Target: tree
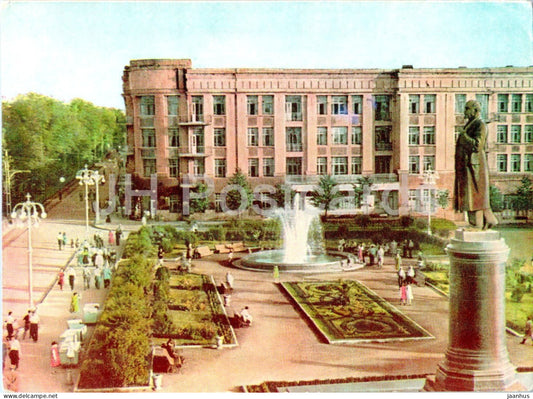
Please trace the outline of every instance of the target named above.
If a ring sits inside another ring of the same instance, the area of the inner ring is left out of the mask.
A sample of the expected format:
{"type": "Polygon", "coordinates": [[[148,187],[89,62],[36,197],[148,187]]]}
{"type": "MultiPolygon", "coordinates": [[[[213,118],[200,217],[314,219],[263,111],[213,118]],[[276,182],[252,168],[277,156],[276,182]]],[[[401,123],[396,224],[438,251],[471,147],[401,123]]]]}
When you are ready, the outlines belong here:
{"type": "Polygon", "coordinates": [[[523,177],[521,180],[521,184],[517,190],[516,195],[517,195],[516,202],[517,210],[521,210],[525,212],[526,222],[527,220],[529,211],[533,206],[533,188],[531,180],[527,177],[523,177]]]}
{"type": "Polygon", "coordinates": [[[291,205],[295,196],[296,192],[286,185],[282,184],[276,184],[275,188],[276,190],[272,197],[276,202],[278,207],[282,208],[286,205],[291,205]],[[288,199],[288,204],[286,203],[288,199]]]}
{"type": "Polygon", "coordinates": [[[500,190],[495,186],[491,185],[489,188],[490,205],[492,210],[495,212],[500,212],[504,210],[504,205],[503,196],[500,190]]]}
{"type": "MultiPolygon", "coordinates": [[[[209,205],[209,200],[206,195],[202,195],[198,198],[191,198],[190,203],[192,212],[203,213],[208,209],[209,205]]],[[[198,183],[194,189],[195,194],[203,194],[207,192],[207,185],[203,183],[198,183]]]]}
{"type": "Polygon", "coordinates": [[[320,178],[317,188],[311,193],[311,201],[313,204],[315,206],[323,208],[325,212],[324,217],[327,218],[327,213],[333,201],[343,195],[338,191],[337,184],[334,178],[330,175],[325,175],[320,178]]]}
{"type": "Polygon", "coordinates": [[[370,188],[373,184],[373,180],[368,176],[362,176],[357,179],[357,183],[353,185],[354,191],[354,197],[355,205],[358,209],[360,207],[365,196],[366,195],[370,194],[370,188]]]}
{"type": "Polygon", "coordinates": [[[240,214],[245,210],[251,207],[253,199],[253,192],[251,187],[245,176],[240,169],[237,169],[234,175],[228,180],[228,186],[234,186],[234,188],[230,188],[227,192],[226,199],[226,204],[227,210],[236,212],[240,214]]]}
{"type": "Polygon", "coordinates": [[[449,190],[445,189],[447,190],[437,190],[436,197],[437,203],[442,209],[446,209],[448,207],[449,201],[449,190]]]}

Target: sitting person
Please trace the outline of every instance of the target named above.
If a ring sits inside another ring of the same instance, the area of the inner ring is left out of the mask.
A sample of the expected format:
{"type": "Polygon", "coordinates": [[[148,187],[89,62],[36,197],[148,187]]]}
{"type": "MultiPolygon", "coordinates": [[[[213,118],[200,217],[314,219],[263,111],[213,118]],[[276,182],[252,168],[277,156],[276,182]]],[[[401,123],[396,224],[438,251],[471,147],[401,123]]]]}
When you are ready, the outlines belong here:
{"type": "Polygon", "coordinates": [[[162,348],[166,349],[167,352],[171,358],[175,359],[174,344],[172,338],[169,338],[165,344],[161,345],[162,347],[162,348]]]}
{"type": "Polygon", "coordinates": [[[248,310],[249,309],[248,306],[246,306],[241,310],[240,315],[240,317],[243,323],[248,325],[251,326],[253,319],[251,315],[248,310]]]}

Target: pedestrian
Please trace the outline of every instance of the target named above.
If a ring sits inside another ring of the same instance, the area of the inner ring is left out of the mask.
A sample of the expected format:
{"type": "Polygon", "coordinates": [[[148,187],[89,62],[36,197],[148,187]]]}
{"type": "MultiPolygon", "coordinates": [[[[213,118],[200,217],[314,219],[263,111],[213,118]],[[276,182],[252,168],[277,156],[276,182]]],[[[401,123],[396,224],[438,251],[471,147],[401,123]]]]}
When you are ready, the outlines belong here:
{"type": "Polygon", "coordinates": [[[76,292],[75,291],[72,295],[71,299],[70,310],[71,313],[75,313],[79,312],[80,308],[80,297],[78,293],[76,292]]]}
{"type": "Polygon", "coordinates": [[[69,265],[65,271],[67,276],[69,280],[69,284],[72,292],[74,290],[75,280],[75,275],[76,273],[73,267],[69,265]]]}
{"type": "Polygon", "coordinates": [[[407,301],[407,286],[406,282],[402,282],[402,283],[400,286],[400,304],[402,305],[406,305],[407,301]]]}
{"type": "Polygon", "coordinates": [[[60,361],[59,350],[58,345],[56,341],[52,341],[51,345],[50,354],[50,366],[52,367],[56,367],[60,366],[61,362],[60,361]]]}
{"type": "Polygon", "coordinates": [[[94,281],[95,287],[96,289],[100,289],[101,284],[101,280],[102,276],[101,269],[98,267],[97,266],[94,270],[94,281]]]}
{"type": "Polygon", "coordinates": [[[115,244],[115,237],[114,232],[110,230],[108,234],[108,242],[110,246],[114,246],[115,244]]]}
{"type": "Polygon", "coordinates": [[[399,270],[402,264],[402,259],[400,255],[399,250],[396,254],[395,259],[395,267],[397,271],[399,270]]]}
{"type": "Polygon", "coordinates": [[[369,253],[370,266],[374,265],[376,254],[377,256],[377,249],[375,245],[373,244],[372,244],[369,249],[368,251],[369,253]]]}
{"type": "Polygon", "coordinates": [[[250,307],[246,306],[241,310],[240,314],[241,320],[246,324],[250,326],[252,325],[253,319],[250,313],[249,312],[248,308],[250,307]]]}
{"type": "Polygon", "coordinates": [[[13,317],[12,312],[13,311],[9,311],[5,321],[5,324],[7,333],[7,337],[9,338],[13,337],[14,329],[14,324],[16,319],[13,317]]]}
{"type": "Polygon", "coordinates": [[[10,339],[9,344],[9,356],[12,368],[12,369],[17,370],[19,366],[20,356],[21,355],[20,344],[20,343],[15,335],[10,339]]]}
{"type": "Polygon", "coordinates": [[[359,244],[358,249],[358,258],[360,263],[364,263],[364,255],[363,257],[364,246],[363,244],[359,244]]]}
{"type": "Polygon", "coordinates": [[[527,319],[525,326],[525,332],[523,340],[519,343],[521,344],[525,344],[528,338],[533,342],[533,320],[532,322],[533,317],[531,316],[530,315],[527,319]]]}
{"type": "Polygon", "coordinates": [[[383,267],[384,259],[384,255],[385,251],[383,247],[384,246],[380,246],[377,252],[378,263],[378,267],[381,268],[383,267]]]}
{"type": "Polygon", "coordinates": [[[120,245],[120,241],[122,233],[122,228],[120,224],[119,224],[115,232],[116,245],[118,246],[120,245]]]}
{"type": "Polygon", "coordinates": [[[38,342],[38,331],[40,319],[36,311],[33,311],[30,317],[30,338],[32,338],[34,342],[38,342]]]}
{"type": "Polygon", "coordinates": [[[411,305],[414,298],[413,293],[412,284],[406,282],[406,293],[407,305],[411,305]]]}
{"type": "Polygon", "coordinates": [[[105,268],[104,266],[103,272],[104,288],[108,288],[110,286],[111,276],[111,271],[110,267],[106,266],[105,268]]]}
{"type": "Polygon", "coordinates": [[[234,276],[228,271],[226,274],[226,282],[229,288],[232,289],[234,288],[234,276]]]}
{"type": "Polygon", "coordinates": [[[410,239],[408,243],[408,246],[409,258],[413,258],[413,255],[414,243],[412,239],[410,239]]]}
{"type": "MultiPolygon", "coordinates": [[[[23,335],[22,337],[23,341],[26,337],[26,334],[29,333],[30,329],[30,324],[31,310],[28,310],[27,314],[23,317],[24,327],[23,335]]],[[[31,338],[31,334],[30,332],[30,336],[31,338]]]]}
{"type": "Polygon", "coordinates": [[[7,357],[9,349],[9,343],[7,339],[7,336],[3,335],[2,344],[2,354],[3,368],[4,371],[5,367],[5,361],[7,357]]]}
{"type": "Polygon", "coordinates": [[[68,242],[66,232],[64,232],[62,233],[63,247],[66,248],[68,242]]]}
{"type": "Polygon", "coordinates": [[[61,250],[62,250],[63,241],[63,237],[62,232],[59,232],[57,236],[58,249],[61,250]]]}
{"type": "Polygon", "coordinates": [[[89,267],[85,267],[83,268],[83,272],[84,290],[85,290],[90,288],[91,272],[89,269],[89,267]]]}
{"type": "Polygon", "coordinates": [[[397,248],[398,244],[394,239],[390,244],[389,248],[390,250],[390,254],[394,256],[397,252],[397,248]]]}
{"type": "Polygon", "coordinates": [[[73,240],[71,237],[70,244],[71,248],[74,248],[75,246],[74,238],[73,240]]]}
{"type": "Polygon", "coordinates": [[[406,279],[408,284],[411,284],[416,283],[415,278],[415,274],[416,274],[413,266],[411,265],[410,265],[407,272],[406,279]]]}
{"type": "Polygon", "coordinates": [[[60,286],[60,290],[63,290],[64,280],[64,272],[62,271],[60,271],[58,275],[58,285],[60,286]]]}
{"type": "Polygon", "coordinates": [[[398,283],[400,290],[402,286],[406,279],[406,275],[404,270],[403,267],[400,266],[399,270],[398,271],[398,283]]]}
{"type": "Polygon", "coordinates": [[[19,390],[19,386],[18,373],[12,368],[8,369],[4,373],[3,377],[4,387],[6,391],[14,392],[18,392],[19,390]]]}

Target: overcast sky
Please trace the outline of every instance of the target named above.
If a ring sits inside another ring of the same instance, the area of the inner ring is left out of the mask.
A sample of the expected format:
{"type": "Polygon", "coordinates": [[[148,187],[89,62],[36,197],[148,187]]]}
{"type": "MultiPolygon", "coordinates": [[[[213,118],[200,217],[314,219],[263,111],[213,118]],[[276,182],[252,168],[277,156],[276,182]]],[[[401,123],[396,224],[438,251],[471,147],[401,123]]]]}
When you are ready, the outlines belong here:
{"type": "Polygon", "coordinates": [[[2,0],[0,88],[3,100],[11,100],[19,94],[36,92],[64,101],[79,97],[100,105],[124,109],[121,78],[124,67],[131,59],[154,58],[190,58],[194,68],[231,67],[324,68],[398,68],[405,64],[431,68],[466,66],[470,67],[523,66],[533,65],[532,48],[532,15],[530,1],[485,2],[421,1],[258,2],[250,1],[228,2],[156,2],[28,2],[2,0]]]}

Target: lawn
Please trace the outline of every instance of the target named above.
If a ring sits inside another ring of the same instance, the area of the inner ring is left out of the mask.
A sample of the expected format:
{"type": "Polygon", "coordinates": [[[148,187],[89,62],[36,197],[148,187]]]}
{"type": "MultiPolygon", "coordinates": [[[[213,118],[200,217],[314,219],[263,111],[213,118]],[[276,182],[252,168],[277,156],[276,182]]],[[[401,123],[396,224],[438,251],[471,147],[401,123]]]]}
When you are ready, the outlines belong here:
{"type": "Polygon", "coordinates": [[[365,342],[433,338],[430,334],[385,300],[357,281],[349,280],[339,281],[303,282],[291,282],[281,283],[284,289],[311,321],[328,343],[365,342]]]}

